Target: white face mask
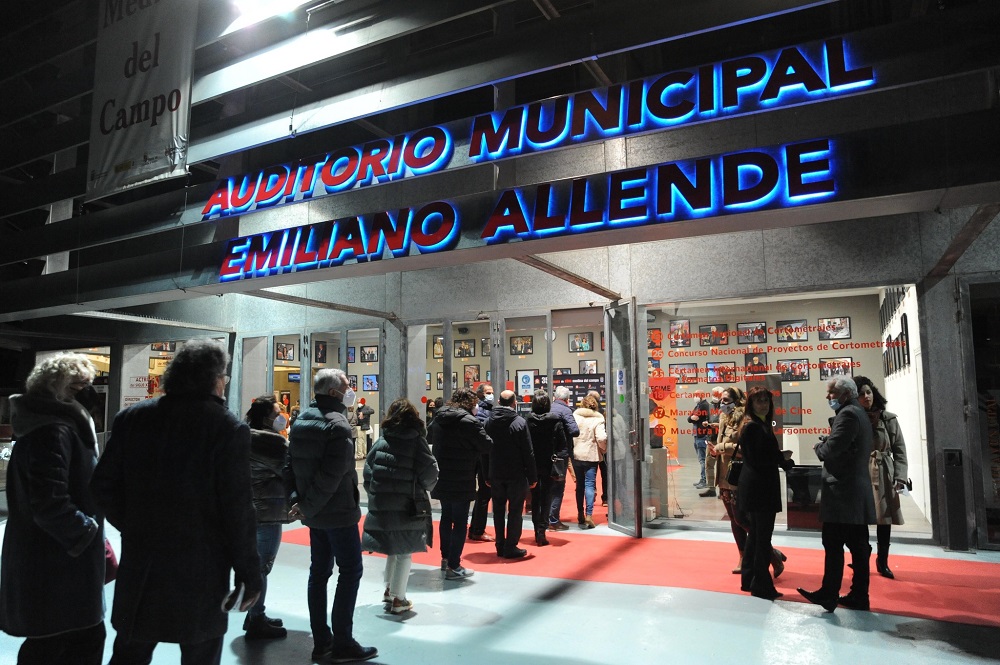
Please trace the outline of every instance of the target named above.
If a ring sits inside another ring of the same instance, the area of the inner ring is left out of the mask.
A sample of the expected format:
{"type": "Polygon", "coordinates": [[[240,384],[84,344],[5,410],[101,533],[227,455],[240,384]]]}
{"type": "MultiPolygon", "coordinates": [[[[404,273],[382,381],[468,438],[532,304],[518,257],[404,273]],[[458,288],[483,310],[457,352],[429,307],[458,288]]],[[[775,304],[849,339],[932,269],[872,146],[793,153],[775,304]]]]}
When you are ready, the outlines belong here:
{"type": "Polygon", "coordinates": [[[356,400],[356,393],[352,388],[348,387],[343,396],[343,402],[345,406],[350,407],[354,405],[356,400]]]}
{"type": "Polygon", "coordinates": [[[283,415],[277,415],[272,424],[272,429],[276,432],[280,432],[285,428],[287,424],[287,418],[283,415]]]}
{"type": "Polygon", "coordinates": [[[485,401],[492,403],[494,400],[494,395],[493,393],[489,393],[484,396],[485,401]]]}
{"type": "Polygon", "coordinates": [[[478,404],[474,404],[472,410],[472,414],[475,415],[477,414],[479,409],[478,404]]]}
{"type": "Polygon", "coordinates": [[[735,407],[734,403],[724,403],[720,405],[720,411],[728,415],[734,411],[735,407]]]}

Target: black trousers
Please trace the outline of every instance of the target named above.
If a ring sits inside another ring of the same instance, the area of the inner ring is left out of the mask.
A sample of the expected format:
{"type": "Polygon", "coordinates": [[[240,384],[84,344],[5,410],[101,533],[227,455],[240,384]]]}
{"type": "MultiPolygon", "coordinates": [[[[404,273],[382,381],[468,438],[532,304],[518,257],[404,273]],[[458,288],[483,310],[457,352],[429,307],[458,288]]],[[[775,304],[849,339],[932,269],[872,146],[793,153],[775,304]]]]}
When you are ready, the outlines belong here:
{"type": "Polygon", "coordinates": [[[747,536],[743,553],[741,568],[741,588],[756,594],[768,595],[774,593],[775,589],[769,570],[772,553],[772,538],[776,516],[775,512],[748,512],[746,516],[748,523],[747,536]]]}
{"type": "Polygon", "coordinates": [[[869,596],[870,568],[870,555],[872,550],[869,540],[868,525],[862,524],[824,523],[822,529],[822,541],[825,552],[824,576],[820,592],[826,597],[839,596],[843,579],[844,565],[844,547],[846,546],[852,555],[853,575],[850,595],[855,598],[867,600],[869,596]]]}
{"type": "MultiPolygon", "coordinates": [[[[181,665],[219,665],[222,654],[224,635],[198,643],[180,644],[181,656],[181,665]]],[[[119,636],[115,639],[113,656],[107,665],[147,665],[151,662],[153,652],[158,643],[140,642],[127,642],[119,636]]]]}
{"type": "Polygon", "coordinates": [[[471,519],[469,525],[469,536],[481,536],[485,531],[492,493],[491,489],[486,483],[483,466],[480,460],[476,466],[477,493],[472,508],[471,519]]]}
{"type": "Polygon", "coordinates": [[[517,546],[522,533],[523,523],[523,508],[528,489],[527,478],[518,480],[492,480],[493,519],[496,537],[496,547],[498,554],[504,554],[511,553],[517,546]]]}
{"type": "Polygon", "coordinates": [[[106,634],[104,621],[92,627],[72,631],[49,637],[27,638],[19,649],[17,661],[18,665],[102,665],[106,634]]]}
{"type": "Polygon", "coordinates": [[[552,478],[547,474],[540,474],[539,479],[535,487],[530,489],[531,497],[531,513],[533,525],[535,530],[546,530],[549,523],[549,514],[551,507],[551,493],[553,482],[552,478]]]}

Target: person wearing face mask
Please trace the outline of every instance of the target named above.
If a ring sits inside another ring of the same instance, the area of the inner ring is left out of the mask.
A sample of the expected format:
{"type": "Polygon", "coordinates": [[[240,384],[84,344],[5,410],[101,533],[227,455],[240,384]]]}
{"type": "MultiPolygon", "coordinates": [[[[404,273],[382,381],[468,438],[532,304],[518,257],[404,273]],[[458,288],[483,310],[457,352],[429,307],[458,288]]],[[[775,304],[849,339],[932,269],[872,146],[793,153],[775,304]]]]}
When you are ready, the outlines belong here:
{"type": "Polygon", "coordinates": [[[815,591],[797,590],[812,603],[820,605],[828,612],[833,612],[839,604],[852,609],[869,610],[869,560],[871,552],[867,525],[874,524],[876,516],[868,464],[872,448],[872,428],[868,416],[859,403],[857,386],[851,377],[839,376],[827,382],[827,400],[836,414],[831,423],[831,434],[815,446],[816,455],[823,463],[822,484],[819,516],[822,523],[822,540],[825,552],[824,574],[821,588],[815,591]],[[853,578],[849,595],[839,596],[843,575],[845,545],[852,554],[853,578]]]}
{"type": "Polygon", "coordinates": [[[101,664],[105,639],[103,586],[105,582],[105,565],[103,515],[87,488],[97,461],[97,445],[93,422],[86,409],[97,399],[92,383],[97,370],[84,355],[66,353],[39,362],[27,378],[26,393],[10,397],[11,419],[15,441],[7,472],[9,515],[4,535],[0,573],[0,631],[26,638],[17,655],[18,665],[101,664]]]}
{"type": "Polygon", "coordinates": [[[353,637],[353,616],[363,568],[359,528],[361,513],[352,429],[347,420],[347,408],[355,404],[356,396],[345,373],[339,369],[321,369],[314,377],[314,401],[301,412],[290,432],[289,463],[286,467],[286,481],[293,503],[289,516],[301,520],[309,528],[311,559],[307,591],[308,607],[314,644],[312,659],[343,662],[368,660],[378,655],[377,648],[361,646],[353,637]],[[327,585],[335,563],[340,570],[331,612],[328,602],[327,585]]]}
{"type": "Polygon", "coordinates": [[[718,441],[720,414],[720,402],[723,391],[722,386],[714,386],[711,392],[709,420],[708,424],[710,428],[706,449],[706,480],[707,488],[699,493],[699,497],[716,497],[716,473],[718,453],[715,446],[718,441]]]}
{"type": "Polygon", "coordinates": [[[887,401],[869,378],[859,375],[855,380],[859,390],[858,403],[867,411],[873,432],[873,446],[869,461],[869,468],[875,500],[877,544],[876,569],[884,577],[894,580],[894,574],[887,564],[892,524],[900,525],[904,523],[898,492],[905,487],[908,469],[905,442],[895,414],[885,410],[887,401]]]}
{"type": "Polygon", "coordinates": [[[247,640],[284,638],[287,634],[281,620],[267,617],[265,613],[265,598],[267,590],[267,577],[273,566],[281,541],[282,525],[288,523],[289,502],[283,479],[283,470],[287,456],[287,442],[281,433],[286,427],[286,419],[274,397],[268,394],[255,399],[246,415],[246,422],[251,427],[250,467],[254,506],[257,520],[257,550],[261,561],[262,589],[259,599],[250,609],[243,625],[247,640]]]}
{"type": "Polygon", "coordinates": [[[737,490],[737,510],[747,516],[747,535],[741,563],[741,589],[758,598],[773,600],[782,596],[776,589],[768,570],[773,554],[771,542],[776,515],[782,508],[779,468],[789,471],[795,465],[789,456],[783,455],[773,430],[774,403],[771,391],[760,385],[748,390],[746,411],[737,434],[737,441],[744,463],[737,490]]]}

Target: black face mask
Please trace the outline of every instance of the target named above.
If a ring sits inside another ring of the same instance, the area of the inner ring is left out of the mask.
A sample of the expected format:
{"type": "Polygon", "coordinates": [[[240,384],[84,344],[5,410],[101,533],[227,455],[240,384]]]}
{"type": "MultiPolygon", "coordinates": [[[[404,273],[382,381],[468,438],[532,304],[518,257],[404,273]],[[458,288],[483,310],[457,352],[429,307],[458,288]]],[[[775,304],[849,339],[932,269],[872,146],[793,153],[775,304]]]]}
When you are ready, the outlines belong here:
{"type": "Polygon", "coordinates": [[[85,409],[90,410],[99,404],[99,395],[93,385],[89,385],[76,393],[75,398],[85,409]]]}

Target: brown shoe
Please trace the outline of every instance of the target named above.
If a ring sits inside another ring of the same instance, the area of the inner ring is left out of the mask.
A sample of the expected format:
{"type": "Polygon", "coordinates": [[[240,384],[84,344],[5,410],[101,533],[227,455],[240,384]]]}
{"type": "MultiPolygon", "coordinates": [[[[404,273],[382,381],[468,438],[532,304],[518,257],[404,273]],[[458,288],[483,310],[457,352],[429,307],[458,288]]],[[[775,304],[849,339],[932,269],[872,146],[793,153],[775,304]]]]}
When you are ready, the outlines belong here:
{"type": "Polygon", "coordinates": [[[480,534],[469,534],[468,539],[472,541],[483,542],[495,542],[495,538],[486,533],[480,534]]]}
{"type": "Polygon", "coordinates": [[[585,518],[585,526],[582,528],[588,529],[592,529],[596,527],[596,525],[591,516],[587,515],[585,518]]]}

